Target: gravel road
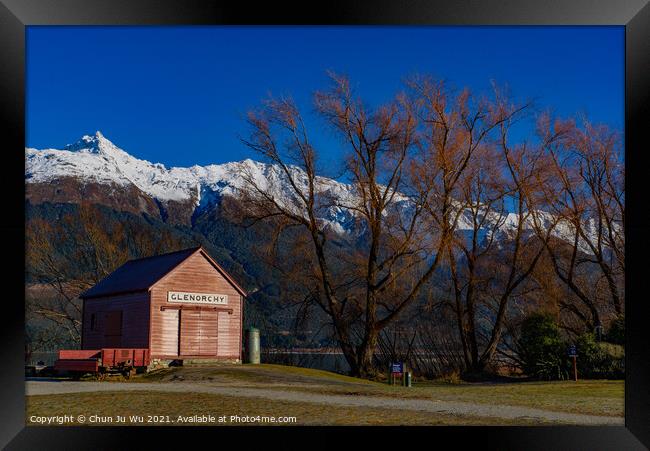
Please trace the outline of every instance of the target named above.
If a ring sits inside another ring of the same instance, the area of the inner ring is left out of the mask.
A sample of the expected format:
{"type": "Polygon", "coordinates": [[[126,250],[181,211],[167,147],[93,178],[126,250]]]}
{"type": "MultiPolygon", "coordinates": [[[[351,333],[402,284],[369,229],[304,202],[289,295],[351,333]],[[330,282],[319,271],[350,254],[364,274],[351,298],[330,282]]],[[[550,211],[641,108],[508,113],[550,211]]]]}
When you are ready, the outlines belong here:
{"type": "Polygon", "coordinates": [[[27,395],[40,395],[106,391],[149,391],[205,393],[226,396],[263,398],[263,399],[359,407],[371,407],[421,411],[451,415],[486,417],[509,419],[529,419],[538,420],[542,423],[554,423],[588,425],[624,425],[624,417],[598,416],[549,411],[527,407],[418,399],[399,399],[383,397],[330,395],[295,391],[258,388],[217,386],[209,383],[190,383],[184,382],[162,383],[85,382],[53,381],[26,381],[27,395]]]}

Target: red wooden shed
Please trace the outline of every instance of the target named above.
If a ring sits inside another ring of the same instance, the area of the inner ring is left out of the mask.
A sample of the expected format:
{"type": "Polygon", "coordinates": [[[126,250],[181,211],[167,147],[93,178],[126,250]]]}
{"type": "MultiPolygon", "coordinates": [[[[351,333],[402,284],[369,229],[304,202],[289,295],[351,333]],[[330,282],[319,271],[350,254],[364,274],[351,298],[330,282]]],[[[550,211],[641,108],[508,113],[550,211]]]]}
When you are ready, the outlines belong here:
{"type": "Polygon", "coordinates": [[[80,296],[83,301],[83,315],[81,349],[126,348],[148,348],[150,360],[179,360],[212,359],[242,361],[242,323],[245,292],[221,266],[212,259],[201,246],[171,253],[129,261],[80,296]]]}

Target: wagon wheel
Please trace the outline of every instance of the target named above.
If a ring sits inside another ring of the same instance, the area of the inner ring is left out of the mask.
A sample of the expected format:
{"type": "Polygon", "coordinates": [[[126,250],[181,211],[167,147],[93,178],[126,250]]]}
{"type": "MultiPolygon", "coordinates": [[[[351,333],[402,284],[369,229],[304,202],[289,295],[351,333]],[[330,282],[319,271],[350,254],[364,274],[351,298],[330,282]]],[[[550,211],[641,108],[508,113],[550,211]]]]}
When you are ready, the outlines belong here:
{"type": "Polygon", "coordinates": [[[97,372],[95,376],[96,380],[101,382],[102,381],[106,380],[107,374],[104,372],[97,372]]]}
{"type": "Polygon", "coordinates": [[[127,370],[126,370],[122,373],[125,379],[130,379],[130,377],[135,375],[136,373],[136,372],[135,368],[131,368],[127,370]]]}

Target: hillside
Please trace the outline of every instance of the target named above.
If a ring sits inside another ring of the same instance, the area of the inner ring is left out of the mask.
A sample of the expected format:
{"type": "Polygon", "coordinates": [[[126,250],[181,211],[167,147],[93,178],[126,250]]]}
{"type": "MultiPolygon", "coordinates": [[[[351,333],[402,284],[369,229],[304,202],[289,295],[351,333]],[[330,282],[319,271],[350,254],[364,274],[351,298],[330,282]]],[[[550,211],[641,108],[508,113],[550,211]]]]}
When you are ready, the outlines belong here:
{"type": "MultiPolygon", "coordinates": [[[[93,136],[87,135],[61,149],[40,149],[27,148],[25,152],[27,198],[33,205],[44,202],[79,203],[82,199],[118,210],[157,216],[165,222],[190,225],[201,213],[214,209],[226,195],[236,197],[247,187],[245,179],[252,179],[261,189],[270,189],[276,199],[287,206],[295,203],[296,199],[286,177],[277,166],[248,159],[217,165],[166,168],[164,164],[138,159],[117,146],[97,131],[93,136]]],[[[351,210],[339,205],[357,205],[359,199],[353,186],[329,178],[319,177],[317,189],[321,200],[320,218],[328,228],[339,234],[352,233],[356,235],[362,233],[351,210]]],[[[497,225],[497,229],[504,234],[516,227],[518,220],[514,213],[499,215],[488,213],[487,223],[497,225]]],[[[461,215],[457,227],[458,231],[471,230],[471,220],[468,212],[461,215]]],[[[394,208],[402,209],[408,214],[410,204],[407,196],[398,195],[394,208]]],[[[300,168],[292,167],[300,189],[306,189],[305,175],[300,168]]],[[[556,235],[563,236],[569,233],[567,227],[558,227],[556,235]]],[[[552,218],[546,215],[548,223],[552,218]]],[[[529,229],[532,224],[524,224],[529,229]]]]}

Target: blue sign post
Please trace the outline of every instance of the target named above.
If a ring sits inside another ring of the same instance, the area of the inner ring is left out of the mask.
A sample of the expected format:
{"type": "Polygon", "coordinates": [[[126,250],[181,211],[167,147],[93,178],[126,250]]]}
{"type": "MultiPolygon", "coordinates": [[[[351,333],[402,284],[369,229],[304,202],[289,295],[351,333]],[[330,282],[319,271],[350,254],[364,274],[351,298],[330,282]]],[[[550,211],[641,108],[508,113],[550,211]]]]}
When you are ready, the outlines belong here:
{"type": "Polygon", "coordinates": [[[403,374],[404,370],[404,366],[403,362],[391,362],[390,367],[389,383],[394,386],[397,379],[397,378],[401,378],[403,374]]]}

